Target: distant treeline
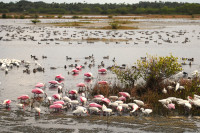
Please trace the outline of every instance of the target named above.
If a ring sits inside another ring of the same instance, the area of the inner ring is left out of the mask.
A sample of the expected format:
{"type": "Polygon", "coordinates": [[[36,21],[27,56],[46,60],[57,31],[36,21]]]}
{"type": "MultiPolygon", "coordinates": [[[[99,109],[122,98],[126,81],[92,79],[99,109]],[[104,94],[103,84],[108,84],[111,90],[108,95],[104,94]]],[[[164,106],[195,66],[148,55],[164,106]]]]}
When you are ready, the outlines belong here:
{"type": "Polygon", "coordinates": [[[19,2],[13,3],[14,2],[6,3],[0,2],[0,13],[22,13],[26,14],[30,13],[31,14],[106,14],[104,15],[111,14],[185,14],[189,15],[196,14],[200,14],[200,4],[196,3],[188,3],[168,2],[161,2],[163,1],[155,2],[140,2],[136,4],[127,4],[123,3],[119,4],[115,4],[108,3],[104,4],[100,4],[78,3],[50,3],[45,3],[41,1],[39,2],[32,2],[24,0],[17,1],[19,2]]]}

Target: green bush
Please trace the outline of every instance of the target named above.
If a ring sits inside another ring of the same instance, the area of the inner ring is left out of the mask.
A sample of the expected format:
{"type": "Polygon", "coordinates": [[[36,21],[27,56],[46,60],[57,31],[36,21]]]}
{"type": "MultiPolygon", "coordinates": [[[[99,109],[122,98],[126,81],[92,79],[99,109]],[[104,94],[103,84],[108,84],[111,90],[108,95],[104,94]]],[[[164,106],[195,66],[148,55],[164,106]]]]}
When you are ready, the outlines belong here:
{"type": "Polygon", "coordinates": [[[138,69],[140,72],[142,77],[146,83],[146,87],[149,89],[155,90],[161,89],[160,87],[160,83],[165,79],[170,77],[179,72],[182,71],[182,68],[180,63],[178,63],[178,58],[173,56],[172,55],[163,57],[162,56],[156,57],[158,56],[152,56],[148,55],[145,61],[141,60],[138,60],[137,63],[138,69]]]}
{"type": "Polygon", "coordinates": [[[110,23],[111,28],[114,29],[119,29],[120,27],[121,26],[117,23],[114,22],[110,23]]]}
{"type": "Polygon", "coordinates": [[[26,17],[24,15],[20,15],[20,19],[24,19],[26,17]]]}
{"type": "Polygon", "coordinates": [[[72,16],[72,19],[78,19],[82,17],[78,16],[74,15],[76,16],[72,16]]]}
{"type": "Polygon", "coordinates": [[[58,18],[62,18],[62,15],[59,15],[58,18]]]}
{"type": "Polygon", "coordinates": [[[117,77],[123,85],[125,85],[127,88],[135,86],[134,85],[135,81],[137,81],[140,77],[140,73],[137,68],[133,67],[134,68],[119,69],[121,68],[114,67],[113,69],[112,67],[112,71],[116,74],[117,77]]]}
{"type": "Polygon", "coordinates": [[[7,16],[4,12],[2,15],[2,18],[7,18],[7,16]]]}
{"type": "Polygon", "coordinates": [[[145,82],[145,88],[148,89],[156,91],[162,91],[161,84],[163,81],[163,80],[172,76],[181,71],[182,71],[182,68],[180,63],[178,63],[178,58],[173,56],[172,55],[163,57],[162,56],[156,57],[158,56],[152,56],[148,55],[146,58],[139,60],[137,60],[136,67],[130,68],[128,68],[124,70],[114,68],[113,71],[117,76],[119,80],[123,83],[130,85],[134,85],[134,82],[139,79],[142,78],[145,82]]]}
{"type": "Polygon", "coordinates": [[[31,20],[31,22],[35,24],[41,22],[40,20],[34,19],[36,20],[31,20]]]}

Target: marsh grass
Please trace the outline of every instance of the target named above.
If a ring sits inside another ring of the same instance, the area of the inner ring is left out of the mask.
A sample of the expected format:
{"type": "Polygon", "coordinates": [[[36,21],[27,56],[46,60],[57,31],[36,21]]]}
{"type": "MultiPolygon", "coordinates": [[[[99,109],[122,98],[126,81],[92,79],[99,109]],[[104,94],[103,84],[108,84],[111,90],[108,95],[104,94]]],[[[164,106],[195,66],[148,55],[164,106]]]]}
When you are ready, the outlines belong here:
{"type": "Polygon", "coordinates": [[[91,24],[91,22],[65,22],[63,23],[53,23],[53,25],[58,26],[75,26],[73,27],[79,26],[83,26],[85,24],[91,24]]]}
{"type": "Polygon", "coordinates": [[[137,23],[139,22],[135,22],[128,20],[115,20],[112,22],[119,24],[130,24],[137,23]]]}

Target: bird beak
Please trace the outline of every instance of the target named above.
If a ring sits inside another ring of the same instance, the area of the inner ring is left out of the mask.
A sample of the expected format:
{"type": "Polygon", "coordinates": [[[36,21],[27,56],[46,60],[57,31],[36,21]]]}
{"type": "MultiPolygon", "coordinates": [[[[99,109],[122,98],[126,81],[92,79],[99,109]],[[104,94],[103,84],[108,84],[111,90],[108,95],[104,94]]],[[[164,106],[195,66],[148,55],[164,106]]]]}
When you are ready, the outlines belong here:
{"type": "Polygon", "coordinates": [[[87,112],[89,111],[85,112],[90,116],[91,115],[87,112]]]}

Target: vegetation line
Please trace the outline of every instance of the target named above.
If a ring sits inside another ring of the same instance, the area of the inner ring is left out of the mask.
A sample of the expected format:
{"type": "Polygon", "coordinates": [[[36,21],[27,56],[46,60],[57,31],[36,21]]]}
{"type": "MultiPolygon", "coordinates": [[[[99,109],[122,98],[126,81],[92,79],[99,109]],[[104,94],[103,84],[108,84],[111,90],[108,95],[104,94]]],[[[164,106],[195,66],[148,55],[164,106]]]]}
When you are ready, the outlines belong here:
{"type": "Polygon", "coordinates": [[[168,2],[158,1],[152,2],[141,2],[134,4],[123,4],[125,3],[117,4],[116,3],[110,4],[112,3],[101,4],[95,3],[97,4],[81,3],[47,3],[40,1],[36,2],[32,2],[24,0],[21,0],[17,2],[12,2],[8,3],[0,2],[0,13],[21,13],[25,15],[30,14],[95,14],[99,15],[103,14],[105,15],[109,14],[118,15],[123,14],[121,15],[128,14],[184,14],[191,15],[200,14],[200,4],[196,3],[188,3],[168,2]]]}

